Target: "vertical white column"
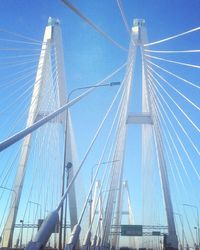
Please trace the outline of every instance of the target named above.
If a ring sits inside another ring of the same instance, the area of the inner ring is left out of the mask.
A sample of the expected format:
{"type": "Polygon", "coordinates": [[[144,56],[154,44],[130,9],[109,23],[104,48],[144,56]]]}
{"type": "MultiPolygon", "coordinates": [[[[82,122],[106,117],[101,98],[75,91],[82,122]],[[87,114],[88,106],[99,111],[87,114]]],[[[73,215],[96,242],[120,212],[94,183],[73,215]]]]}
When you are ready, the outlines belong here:
{"type": "MultiPolygon", "coordinates": [[[[16,192],[12,194],[11,205],[6,222],[3,233],[2,246],[5,247],[12,247],[12,242],[13,236],[15,223],[17,215],[23,185],[26,169],[26,164],[28,159],[30,146],[32,135],[26,136],[22,143],[20,160],[13,188],[16,192]]],[[[40,96],[44,73],[46,65],[50,51],[50,46],[52,34],[52,27],[47,25],[45,32],[42,46],[39,61],[34,87],[29,111],[28,116],[26,127],[31,126],[34,122],[36,118],[40,96]]]]}
{"type": "MultiPolygon", "coordinates": [[[[108,237],[110,230],[111,223],[114,211],[114,204],[118,199],[117,207],[117,211],[116,216],[115,223],[120,224],[121,220],[120,215],[120,207],[122,196],[120,192],[117,200],[116,193],[111,190],[118,188],[121,193],[121,187],[120,183],[123,179],[123,162],[125,146],[125,141],[127,130],[125,116],[127,120],[127,118],[130,99],[130,94],[132,82],[133,69],[130,71],[130,65],[134,66],[135,62],[136,48],[139,46],[142,52],[142,57],[144,54],[143,50],[143,46],[147,41],[147,36],[145,24],[144,20],[136,19],[133,26],[132,31],[131,44],[134,44],[134,54],[133,49],[129,51],[129,56],[127,72],[129,72],[129,75],[126,80],[126,88],[125,100],[127,101],[122,102],[122,106],[123,114],[126,114],[121,119],[121,121],[117,135],[118,135],[117,139],[114,159],[121,159],[120,165],[116,166],[116,164],[114,164],[112,172],[113,177],[111,181],[110,187],[110,191],[107,202],[104,221],[105,221],[103,236],[103,244],[108,242],[108,237]]],[[[146,79],[146,69],[143,63],[142,74],[143,78],[142,89],[142,115],[149,114],[152,116],[155,139],[157,145],[157,149],[162,186],[164,197],[168,226],[169,229],[168,242],[170,246],[176,249],[178,245],[174,221],[173,211],[170,193],[166,165],[163,150],[162,136],[161,135],[160,127],[157,120],[155,119],[155,115],[152,110],[152,104],[153,100],[151,100],[146,79]]],[[[145,130],[151,128],[148,126],[152,126],[152,123],[145,125],[145,121],[141,121],[142,127],[142,140],[143,146],[145,143],[145,130]]],[[[117,236],[113,236],[112,244],[113,248],[117,248],[117,236]]]]}
{"type": "MultiPolygon", "coordinates": [[[[120,114],[120,120],[119,125],[117,129],[117,135],[115,147],[115,151],[113,159],[114,160],[111,172],[111,177],[112,175],[109,191],[105,212],[103,218],[103,232],[102,245],[105,246],[107,245],[111,228],[111,224],[113,219],[114,214],[116,205],[117,205],[116,217],[114,223],[120,224],[121,220],[120,212],[121,210],[120,206],[121,202],[121,190],[122,186],[121,183],[123,179],[123,169],[125,150],[126,143],[127,125],[126,123],[127,121],[129,106],[131,95],[134,65],[135,63],[136,48],[134,42],[135,32],[136,31],[132,30],[132,35],[129,50],[128,60],[125,78],[124,79],[124,86],[125,90],[121,107],[120,114]]],[[[117,239],[119,236],[115,236],[114,235],[112,241],[112,245],[115,249],[117,243],[117,239]]]]}
{"type": "MultiPolygon", "coordinates": [[[[151,116],[152,116],[153,126],[154,138],[156,146],[157,155],[160,174],[163,194],[164,196],[164,200],[166,212],[168,228],[168,235],[166,240],[167,240],[168,247],[175,248],[173,249],[178,249],[178,240],[175,226],[173,208],[172,204],[169,184],[168,177],[167,169],[164,152],[164,147],[162,139],[162,135],[160,126],[153,103],[153,98],[150,94],[149,86],[147,82],[146,75],[147,75],[145,62],[144,64],[143,62],[143,78],[142,85],[143,83],[142,90],[142,106],[143,112],[150,112],[151,116]]],[[[147,34],[146,29],[144,25],[142,25],[141,28],[141,46],[142,56],[144,57],[143,45],[148,42],[147,41],[147,34]]],[[[143,125],[143,135],[144,137],[144,130],[148,128],[146,127],[152,125],[143,125]]],[[[146,140],[143,136],[143,142],[146,140]]]]}
{"type": "Polygon", "coordinates": [[[97,200],[98,196],[98,193],[100,189],[100,181],[96,181],[95,185],[93,198],[92,201],[91,217],[92,218],[93,218],[95,214],[95,209],[97,205],[98,199],[97,200]]]}
{"type": "MultiPolygon", "coordinates": [[[[128,201],[128,223],[131,225],[135,224],[134,223],[134,219],[133,212],[131,204],[130,195],[129,189],[127,181],[125,181],[124,184],[124,189],[126,190],[128,201]]],[[[137,238],[135,237],[129,237],[129,246],[132,248],[136,248],[136,242],[137,238]]]]}
{"type": "MultiPolygon", "coordinates": [[[[73,136],[73,129],[69,109],[60,116],[62,122],[64,126],[65,140],[63,166],[63,182],[62,184],[64,189],[63,192],[67,187],[68,183],[70,183],[74,175],[74,170],[76,162],[75,157],[75,144],[73,136]],[[68,162],[72,163],[72,167],[69,169],[67,169],[68,162]]],[[[68,100],[67,96],[66,83],[65,69],[64,60],[64,55],[62,43],[62,35],[59,21],[55,19],[50,19],[53,26],[53,39],[54,43],[55,57],[57,69],[57,76],[58,88],[59,94],[60,106],[63,106],[68,100]]],[[[67,207],[69,207],[69,211],[71,231],[77,223],[77,207],[75,187],[73,184],[68,194],[68,203],[66,198],[65,206],[62,206],[60,213],[60,222],[59,245],[59,250],[64,246],[66,239],[66,228],[63,230],[63,223],[64,227],[67,220],[67,207]]]]}

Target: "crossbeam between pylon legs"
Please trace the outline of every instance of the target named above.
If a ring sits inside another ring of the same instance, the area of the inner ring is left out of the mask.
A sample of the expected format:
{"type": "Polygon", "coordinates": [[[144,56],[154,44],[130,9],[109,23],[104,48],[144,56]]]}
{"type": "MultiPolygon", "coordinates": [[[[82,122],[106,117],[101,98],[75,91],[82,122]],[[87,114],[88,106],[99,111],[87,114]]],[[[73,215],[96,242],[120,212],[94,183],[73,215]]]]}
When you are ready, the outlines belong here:
{"type": "Polygon", "coordinates": [[[125,123],[130,124],[153,124],[152,118],[150,113],[141,113],[139,114],[129,113],[127,120],[127,122],[125,123]]]}

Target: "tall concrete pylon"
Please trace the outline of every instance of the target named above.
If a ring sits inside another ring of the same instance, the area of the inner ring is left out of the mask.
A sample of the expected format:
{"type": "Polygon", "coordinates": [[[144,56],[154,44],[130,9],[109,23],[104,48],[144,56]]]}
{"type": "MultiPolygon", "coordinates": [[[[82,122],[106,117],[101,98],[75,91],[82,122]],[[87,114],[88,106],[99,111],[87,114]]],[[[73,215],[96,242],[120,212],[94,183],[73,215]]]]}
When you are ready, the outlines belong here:
{"type": "MultiPolygon", "coordinates": [[[[145,121],[142,126],[143,134],[143,142],[145,142],[144,134],[145,135],[144,131],[146,126],[152,126],[154,139],[158,162],[158,167],[159,167],[162,189],[166,213],[168,229],[168,234],[166,237],[166,242],[165,249],[178,249],[178,240],[176,232],[174,216],[173,208],[171,198],[170,188],[169,184],[167,167],[165,159],[164,151],[164,147],[162,138],[162,134],[158,118],[156,116],[156,112],[155,107],[153,104],[153,98],[151,94],[150,95],[150,90],[149,86],[148,79],[146,79],[147,74],[146,70],[146,66],[144,58],[143,57],[142,71],[142,114],[147,115],[150,119],[148,125],[145,121]]],[[[144,20],[136,20],[136,24],[138,24],[138,44],[140,45],[142,57],[144,56],[144,44],[148,43],[147,37],[147,33],[144,20]]]]}
{"type": "MultiPolygon", "coordinates": [[[[36,121],[45,116],[45,113],[40,111],[41,103],[43,102],[42,98],[44,90],[44,86],[52,82],[52,69],[51,54],[52,44],[54,47],[54,53],[56,64],[57,71],[58,93],[59,105],[62,106],[66,103],[66,94],[64,62],[62,43],[62,38],[60,24],[59,20],[51,18],[49,18],[47,27],[46,27],[43,40],[36,76],[29,111],[26,126],[27,127],[31,126],[36,121]],[[48,81],[45,81],[48,77],[48,81]]],[[[14,192],[11,198],[11,203],[6,223],[4,227],[2,241],[2,247],[12,247],[13,236],[14,232],[14,228],[16,220],[25,176],[30,149],[32,137],[31,133],[25,137],[22,143],[19,165],[17,171],[13,187],[14,192]]],[[[71,220],[71,224],[77,224],[76,200],[74,188],[73,186],[71,189],[71,195],[69,194],[71,201],[71,207],[73,207],[73,214],[70,210],[71,220]]],[[[62,126],[66,126],[70,123],[65,121],[65,113],[61,117],[60,122],[64,125],[62,126]]],[[[73,168],[70,172],[70,180],[73,175],[73,168]]],[[[71,141],[68,134],[68,145],[70,145],[71,141]]],[[[69,161],[72,162],[71,155],[69,161]]]]}
{"type": "MultiPolygon", "coordinates": [[[[137,49],[139,48],[143,58],[144,52],[144,44],[147,44],[147,33],[144,20],[135,18],[131,32],[131,39],[129,49],[127,68],[124,80],[124,95],[121,108],[120,121],[117,132],[117,137],[115,149],[114,160],[121,159],[121,161],[113,164],[111,176],[112,176],[111,182],[109,190],[111,190],[108,196],[104,217],[105,217],[104,222],[102,246],[102,249],[106,249],[109,241],[109,236],[111,228],[112,219],[116,208],[116,217],[114,222],[117,226],[121,224],[121,211],[122,197],[121,193],[123,177],[123,164],[126,144],[127,128],[129,124],[140,124],[142,127],[142,133],[144,138],[144,131],[147,127],[152,129],[156,146],[159,170],[160,172],[162,188],[164,199],[168,228],[168,234],[166,240],[167,249],[178,249],[178,241],[175,227],[173,209],[171,199],[167,170],[163,149],[162,134],[161,136],[160,126],[156,117],[152,98],[150,94],[149,87],[146,77],[147,73],[146,70],[146,66],[143,59],[142,68],[142,109],[140,113],[136,114],[129,112],[129,105],[131,97],[131,92],[134,75],[134,70],[136,54],[137,49]],[[119,189],[118,193],[112,190],[116,190],[119,189]],[[117,205],[115,209],[115,204],[117,205]]],[[[112,249],[118,249],[118,235],[114,235],[112,238],[112,249]]]]}

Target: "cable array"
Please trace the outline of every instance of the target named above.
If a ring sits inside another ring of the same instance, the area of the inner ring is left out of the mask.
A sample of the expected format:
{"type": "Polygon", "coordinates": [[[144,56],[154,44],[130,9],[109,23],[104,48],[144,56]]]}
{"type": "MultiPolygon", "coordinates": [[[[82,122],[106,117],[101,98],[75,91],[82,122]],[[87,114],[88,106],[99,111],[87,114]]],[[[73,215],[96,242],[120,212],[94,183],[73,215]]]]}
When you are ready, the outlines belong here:
{"type": "Polygon", "coordinates": [[[121,16],[125,27],[129,35],[131,34],[131,32],[128,24],[127,19],[124,12],[121,0],[116,0],[117,2],[118,7],[120,11],[121,16]]]}
{"type": "Polygon", "coordinates": [[[127,51],[127,49],[125,48],[117,42],[112,38],[105,32],[101,29],[88,18],[84,15],[74,6],[67,0],[62,0],[63,3],[75,13],[83,20],[89,25],[96,31],[109,41],[122,50],[127,51]]]}
{"type": "MultiPolygon", "coordinates": [[[[40,48],[45,43],[40,43],[38,49],[41,53],[36,54],[32,52],[28,55],[30,48],[22,50],[20,46],[28,45],[24,42],[13,40],[13,43],[17,43],[19,47],[13,50],[13,45],[10,50],[6,47],[6,51],[11,51],[13,55],[9,54],[6,58],[5,67],[1,68],[3,72],[11,66],[15,69],[9,77],[4,73],[1,86],[5,93],[10,93],[10,95],[1,95],[5,96],[0,104],[8,103],[8,105],[1,110],[1,116],[4,122],[1,123],[2,128],[6,126],[2,134],[2,138],[14,133],[26,126],[26,121],[30,107],[30,100],[35,86],[42,81],[39,103],[36,95],[31,101],[31,105],[35,105],[38,101],[35,117],[35,122],[58,109],[60,106],[58,76],[56,53],[53,43],[48,46],[46,55],[43,50],[40,48]],[[43,75],[39,78],[35,79],[36,72],[43,69],[43,75]],[[45,58],[45,66],[38,64],[39,59],[42,60],[45,58]],[[7,127],[8,121],[4,118],[13,120],[11,126],[7,127]],[[17,103],[20,111],[12,110],[17,103]],[[9,117],[12,111],[16,112],[14,117],[9,117]],[[15,91],[8,91],[19,85],[15,91]],[[31,56],[36,59],[30,59],[31,56]]],[[[27,191],[22,193],[22,199],[27,198],[25,203],[20,203],[17,222],[22,221],[26,225],[33,225],[32,229],[24,227],[23,242],[27,242],[33,239],[37,231],[37,224],[39,219],[44,219],[49,212],[53,210],[58,202],[61,192],[62,161],[64,152],[63,149],[64,144],[63,135],[64,131],[63,126],[63,113],[56,116],[36,131],[32,133],[31,146],[29,150],[28,168],[26,171],[26,178],[24,182],[24,190],[27,191]]],[[[10,200],[13,195],[12,191],[14,187],[12,185],[18,164],[21,157],[21,148],[23,143],[19,142],[1,153],[2,161],[7,162],[2,170],[1,179],[2,191],[0,199],[5,205],[3,216],[1,218],[1,235],[3,235],[3,225],[5,224],[10,200]],[[13,157],[10,157],[12,151],[14,152],[13,157]]],[[[121,70],[126,65],[124,65],[96,84],[99,85],[103,84],[121,70]]],[[[16,228],[14,237],[16,241],[15,245],[19,247],[19,243],[21,236],[21,230],[16,228]]],[[[82,209],[78,203],[78,214],[82,220],[85,210],[81,213],[82,209]]],[[[94,89],[94,87],[77,98],[78,100],[89,93],[94,89]]],[[[54,244],[57,240],[52,237],[49,240],[50,244],[54,244]]],[[[1,39],[5,42],[12,42],[12,39],[1,39]]],[[[70,134],[73,134],[72,130],[72,125],[69,125],[70,134]]],[[[72,155],[76,154],[74,149],[72,147],[72,155]]],[[[92,148],[95,139],[90,146],[92,148]]],[[[75,165],[74,169],[75,173],[77,169],[75,165]]],[[[66,220],[69,221],[69,213],[66,220]]],[[[96,138],[101,129],[95,136],[96,138]]],[[[77,182],[75,186],[79,186],[77,182]]]]}
{"type": "MultiPolygon", "coordinates": [[[[200,174],[199,169],[199,140],[196,138],[199,137],[199,122],[198,118],[200,109],[199,96],[200,96],[198,75],[199,65],[191,63],[193,58],[199,58],[199,49],[191,49],[173,50],[172,43],[175,47],[177,38],[181,38],[192,33],[196,34],[200,27],[154,42],[145,44],[142,50],[146,72],[145,77],[152,108],[154,120],[159,124],[159,128],[162,133],[163,148],[167,169],[173,205],[174,215],[182,216],[183,221],[176,219],[176,224],[178,236],[181,243],[183,238],[190,245],[196,242],[195,236],[191,228],[196,219],[184,205],[184,203],[189,204],[194,207],[198,207],[199,199],[199,194],[194,190],[198,190],[200,174]],[[163,51],[161,46],[157,49],[152,50],[148,48],[150,46],[165,43],[165,48],[163,51]],[[186,60],[188,59],[189,63],[181,59],[183,54],[187,54],[186,60]],[[159,54],[168,55],[167,59],[153,54],[159,54]],[[167,41],[172,40],[169,49],[167,49],[167,41]],[[188,229],[183,227],[183,223],[187,223],[188,229]],[[190,54],[197,56],[195,57],[189,57],[190,54]],[[191,75],[190,69],[193,70],[191,75]],[[182,231],[184,234],[182,237],[182,231]]],[[[181,43],[185,44],[183,38],[181,43]]]]}
{"type": "MultiPolygon", "coordinates": [[[[28,167],[25,172],[24,186],[16,224],[24,223],[16,228],[14,236],[16,247],[20,247],[20,239],[27,243],[38,235],[37,228],[38,220],[43,219],[52,211],[58,211],[64,206],[66,224],[70,229],[70,194],[75,186],[76,191],[83,193],[83,189],[81,181],[83,170],[89,175],[88,166],[93,162],[96,169],[94,175],[91,167],[92,175],[91,182],[83,178],[87,188],[87,195],[79,194],[77,201],[77,225],[82,227],[80,234],[80,242],[83,243],[83,238],[91,237],[101,239],[102,245],[111,242],[112,246],[119,247],[119,227],[123,221],[124,197],[123,190],[126,186],[124,182],[124,175],[126,159],[125,145],[127,141],[128,134],[127,127],[129,115],[134,67],[136,60],[136,44],[131,37],[127,63],[123,65],[77,97],[61,105],[60,94],[59,71],[57,63],[57,54],[54,43],[44,43],[22,35],[0,29],[0,33],[5,33],[7,37],[0,39],[0,56],[4,59],[0,64],[0,129],[0,140],[4,144],[8,136],[10,141],[22,132],[23,135],[1,152],[0,159],[3,166],[0,173],[0,201],[2,205],[2,213],[0,217],[0,234],[3,238],[4,227],[9,209],[15,201],[17,195],[13,183],[17,172],[17,168],[24,156],[23,150],[28,146],[23,143],[30,139],[31,143],[28,147],[28,157],[26,163],[28,167]],[[116,94],[111,99],[110,105],[106,110],[79,162],[77,158],[73,127],[69,108],[95,89],[114,77],[126,65],[126,72],[123,80],[116,94]],[[62,177],[66,170],[62,160],[66,158],[64,146],[67,145],[67,162],[72,162],[73,170],[67,170],[67,184],[64,188],[64,193],[61,197],[62,177]],[[33,125],[28,123],[26,118],[34,114],[33,125]],[[31,113],[33,105],[37,106],[36,112],[31,113]],[[41,77],[35,77],[39,71],[42,71],[41,77]],[[34,91],[41,91],[34,97],[34,91]],[[113,226],[116,231],[112,236],[113,226]]],[[[140,216],[134,216],[131,206],[129,191],[127,187],[129,223],[140,223],[144,225],[168,225],[169,234],[177,232],[179,241],[181,241],[181,226],[184,232],[182,221],[178,221],[175,215],[184,213],[184,221],[188,226],[184,233],[185,241],[190,245],[196,242],[192,228],[198,220],[194,211],[187,214],[186,205],[198,210],[200,198],[198,193],[200,176],[199,165],[199,113],[200,109],[199,102],[199,87],[198,71],[200,67],[189,60],[183,61],[182,55],[194,55],[199,56],[200,49],[183,49],[177,50],[173,48],[152,50],[148,47],[168,42],[176,42],[177,38],[182,38],[200,30],[200,26],[188,31],[154,42],[141,45],[142,63],[142,107],[140,111],[151,121],[147,124],[142,124],[140,132],[142,140],[137,146],[141,153],[141,197],[140,216]],[[165,54],[166,58],[160,57],[153,54],[165,54]],[[174,213],[169,216],[168,211],[173,208],[174,213]],[[161,202],[163,193],[166,205],[161,202]],[[197,73],[191,75],[188,71],[197,73]]],[[[114,40],[68,1],[62,0],[67,6],[83,20],[104,37],[122,50],[127,50],[114,40]]],[[[151,243],[145,236],[136,242],[138,246],[159,248],[159,237],[153,239],[151,243]]],[[[121,1],[116,0],[126,29],[130,35],[130,32],[121,1]]],[[[49,238],[48,244],[55,247],[59,236],[55,234],[49,238]]],[[[135,186],[139,185],[139,181],[135,179],[135,186]]],[[[69,235],[70,230],[66,228],[65,232],[69,235]]]]}
{"type": "MultiPolygon", "coordinates": [[[[57,109],[60,105],[58,85],[58,75],[56,62],[54,45],[50,43],[49,50],[46,54],[46,62],[43,77],[36,80],[36,72],[41,69],[41,65],[38,65],[39,60],[43,59],[43,51],[41,48],[44,44],[33,39],[11,32],[4,32],[9,36],[0,39],[1,55],[4,59],[1,63],[0,67],[1,75],[0,83],[1,93],[0,109],[1,132],[0,136],[1,140],[25,127],[28,114],[30,111],[30,101],[34,87],[39,82],[43,81],[42,89],[35,119],[40,119],[40,117],[57,109]],[[3,47],[6,42],[6,48],[3,47]]],[[[63,151],[62,147],[63,141],[63,131],[61,123],[62,116],[59,116],[36,132],[32,134],[32,142],[29,151],[28,167],[26,171],[26,177],[24,181],[24,187],[21,199],[24,201],[20,203],[16,224],[20,224],[20,220],[25,224],[33,225],[33,229],[24,226],[23,236],[20,228],[16,228],[14,236],[14,240],[13,244],[19,247],[21,236],[23,244],[32,239],[37,231],[37,224],[39,219],[43,219],[47,210],[52,210],[60,195],[60,184],[62,164],[62,157],[63,151]]],[[[21,142],[0,154],[2,164],[0,182],[1,187],[0,192],[0,201],[2,205],[2,214],[0,218],[0,233],[2,237],[5,224],[9,209],[16,198],[16,194],[13,184],[18,166],[21,158],[22,143],[21,142]]],[[[38,102],[36,96],[32,101],[32,105],[38,102]]]]}

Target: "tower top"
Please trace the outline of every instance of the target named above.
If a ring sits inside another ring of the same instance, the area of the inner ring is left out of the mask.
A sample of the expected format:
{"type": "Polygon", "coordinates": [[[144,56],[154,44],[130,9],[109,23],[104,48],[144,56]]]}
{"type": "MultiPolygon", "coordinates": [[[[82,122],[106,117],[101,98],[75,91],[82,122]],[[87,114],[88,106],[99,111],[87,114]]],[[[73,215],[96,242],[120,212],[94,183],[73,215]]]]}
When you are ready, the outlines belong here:
{"type": "Polygon", "coordinates": [[[142,44],[146,43],[147,39],[146,30],[145,20],[143,19],[134,19],[133,22],[132,33],[133,31],[133,39],[135,44],[141,46],[139,45],[144,45],[142,44]]]}
{"type": "Polygon", "coordinates": [[[51,26],[60,25],[60,20],[56,18],[49,17],[48,20],[48,26],[51,26]]]}
{"type": "Polygon", "coordinates": [[[145,20],[143,19],[135,19],[134,18],[133,23],[134,28],[135,26],[139,26],[140,27],[145,26],[145,20]]]}

